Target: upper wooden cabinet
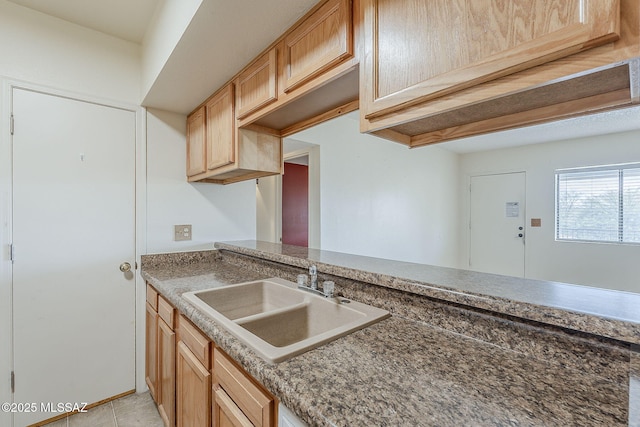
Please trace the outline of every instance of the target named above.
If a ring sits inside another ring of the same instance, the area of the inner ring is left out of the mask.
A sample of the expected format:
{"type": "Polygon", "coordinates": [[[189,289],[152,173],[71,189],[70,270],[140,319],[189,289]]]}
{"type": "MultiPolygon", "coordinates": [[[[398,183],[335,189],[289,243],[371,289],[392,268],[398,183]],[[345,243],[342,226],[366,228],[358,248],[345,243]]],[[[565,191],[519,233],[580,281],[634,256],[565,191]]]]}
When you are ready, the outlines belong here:
{"type": "Polygon", "coordinates": [[[363,65],[366,83],[361,94],[361,108],[368,119],[473,86],[618,39],[620,19],[619,0],[569,0],[563,1],[545,0],[478,1],[462,0],[363,0],[365,45],[366,53],[363,65]]]}
{"type": "Polygon", "coordinates": [[[190,115],[187,120],[187,175],[189,177],[206,172],[206,151],[205,141],[206,137],[205,122],[205,107],[203,106],[190,115]]]}
{"type": "Polygon", "coordinates": [[[187,176],[195,181],[211,175],[211,171],[233,163],[235,159],[235,130],[233,88],[233,84],[229,84],[210,98],[206,104],[187,117],[187,176]]]}
{"type": "Polygon", "coordinates": [[[350,0],[329,0],[303,22],[284,37],[284,91],[289,92],[336,65],[345,59],[353,56],[353,38],[351,4],[350,0]]]}
{"type": "Polygon", "coordinates": [[[359,0],[322,0],[303,17],[189,116],[187,124],[187,173],[189,182],[208,182],[225,184],[282,173],[282,138],[318,123],[357,109],[358,89],[358,59],[354,53],[359,51],[354,44],[360,19],[359,0]]]}
{"type": "Polygon", "coordinates": [[[500,130],[530,125],[627,106],[640,102],[637,89],[640,72],[640,10],[637,0],[568,1],[546,0],[473,1],[451,0],[362,0],[363,16],[363,48],[360,79],[361,130],[413,147],[500,130]]]}
{"type": "Polygon", "coordinates": [[[281,137],[237,128],[234,108],[235,104],[233,83],[229,83],[210,98],[204,105],[189,116],[187,120],[187,168],[188,180],[192,182],[209,182],[225,184],[281,173],[282,167],[282,144],[281,137]]]}
{"type": "Polygon", "coordinates": [[[237,96],[237,117],[240,119],[274,101],[277,100],[277,49],[274,47],[241,72],[236,80],[237,96]]]}
{"type": "Polygon", "coordinates": [[[207,157],[206,166],[209,171],[231,164],[235,161],[236,152],[235,143],[234,88],[234,84],[228,84],[205,104],[206,114],[206,147],[207,157]]]}

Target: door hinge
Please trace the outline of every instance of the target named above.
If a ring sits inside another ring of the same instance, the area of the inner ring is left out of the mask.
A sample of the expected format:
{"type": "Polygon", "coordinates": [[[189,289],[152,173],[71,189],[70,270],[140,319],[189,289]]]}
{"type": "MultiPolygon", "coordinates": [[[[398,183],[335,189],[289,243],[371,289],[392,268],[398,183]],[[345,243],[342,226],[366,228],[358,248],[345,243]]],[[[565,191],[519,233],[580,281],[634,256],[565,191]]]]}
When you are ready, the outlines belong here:
{"type": "Polygon", "coordinates": [[[13,135],[14,135],[14,116],[15,115],[11,114],[10,119],[10,134],[13,135]]]}
{"type": "Polygon", "coordinates": [[[15,393],[15,374],[13,370],[11,373],[11,380],[10,378],[11,386],[11,392],[14,393],[15,393]]]}
{"type": "Polygon", "coordinates": [[[13,262],[15,258],[15,246],[14,244],[10,244],[9,247],[9,253],[10,261],[13,262]]]}

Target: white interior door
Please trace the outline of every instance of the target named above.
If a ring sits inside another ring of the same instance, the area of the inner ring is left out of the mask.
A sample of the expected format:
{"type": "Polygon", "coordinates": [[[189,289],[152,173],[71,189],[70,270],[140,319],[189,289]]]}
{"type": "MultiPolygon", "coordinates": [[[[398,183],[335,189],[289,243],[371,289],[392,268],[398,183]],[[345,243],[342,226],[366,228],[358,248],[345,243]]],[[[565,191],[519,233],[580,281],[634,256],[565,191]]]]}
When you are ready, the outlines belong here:
{"type": "Polygon", "coordinates": [[[37,413],[15,414],[14,426],[19,427],[58,415],[54,412],[44,412],[41,403],[92,403],[135,389],[135,282],[133,274],[120,272],[119,265],[124,262],[135,263],[135,112],[19,89],[13,89],[13,112],[15,120],[13,143],[13,241],[15,248],[13,271],[13,323],[15,388],[14,402],[32,402],[38,405],[37,413]]]}
{"type": "Polygon", "coordinates": [[[471,177],[470,188],[469,268],[473,270],[519,277],[525,277],[525,172],[477,176],[471,177]]]}

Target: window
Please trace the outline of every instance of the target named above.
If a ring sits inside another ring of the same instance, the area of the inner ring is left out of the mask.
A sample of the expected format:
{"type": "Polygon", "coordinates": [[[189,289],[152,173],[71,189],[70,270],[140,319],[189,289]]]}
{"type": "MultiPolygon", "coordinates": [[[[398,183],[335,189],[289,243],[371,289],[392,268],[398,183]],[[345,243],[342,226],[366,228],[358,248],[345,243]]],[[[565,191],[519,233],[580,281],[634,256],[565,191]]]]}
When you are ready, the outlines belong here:
{"type": "Polygon", "coordinates": [[[586,241],[628,243],[640,243],[640,164],[629,164],[556,171],[556,239],[586,241]]]}

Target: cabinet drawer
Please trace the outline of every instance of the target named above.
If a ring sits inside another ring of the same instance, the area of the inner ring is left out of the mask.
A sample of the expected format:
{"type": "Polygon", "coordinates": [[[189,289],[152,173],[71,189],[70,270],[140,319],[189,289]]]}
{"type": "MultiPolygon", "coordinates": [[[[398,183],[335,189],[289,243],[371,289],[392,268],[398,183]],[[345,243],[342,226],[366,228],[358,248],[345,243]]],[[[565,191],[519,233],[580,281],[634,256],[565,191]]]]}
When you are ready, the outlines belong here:
{"type": "Polygon", "coordinates": [[[169,327],[173,330],[175,330],[175,309],[171,305],[164,297],[158,295],[158,308],[157,310],[159,315],[169,327]]]}
{"type": "Polygon", "coordinates": [[[157,311],[158,309],[158,294],[156,290],[148,284],[147,283],[146,296],[146,300],[149,304],[153,310],[157,311]]]}
{"type": "Polygon", "coordinates": [[[224,390],[251,422],[254,426],[268,426],[272,425],[275,410],[274,398],[260,387],[232,362],[230,358],[216,347],[214,350],[214,366],[213,371],[215,380],[224,390]]]}
{"type": "Polygon", "coordinates": [[[178,330],[178,339],[184,343],[204,366],[208,369],[210,368],[210,342],[206,336],[204,335],[185,318],[185,317],[179,315],[178,330]]]}

